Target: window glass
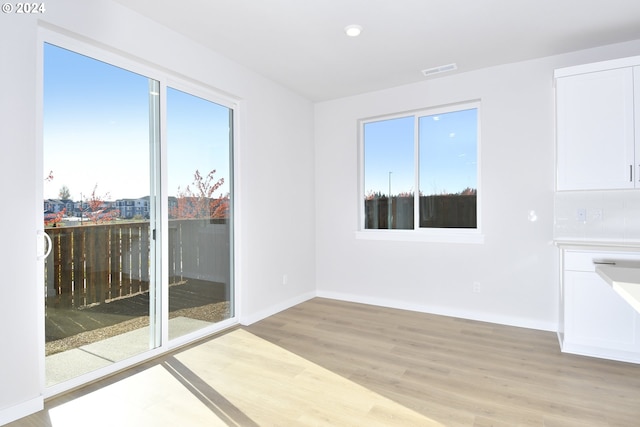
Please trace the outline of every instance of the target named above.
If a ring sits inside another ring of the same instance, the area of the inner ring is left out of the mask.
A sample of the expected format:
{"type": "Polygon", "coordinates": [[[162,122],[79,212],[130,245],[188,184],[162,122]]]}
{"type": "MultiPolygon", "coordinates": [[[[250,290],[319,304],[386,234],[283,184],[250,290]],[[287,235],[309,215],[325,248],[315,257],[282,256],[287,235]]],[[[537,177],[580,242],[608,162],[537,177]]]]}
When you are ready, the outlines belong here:
{"type": "Polygon", "coordinates": [[[477,229],[478,205],[477,201],[478,185],[478,106],[468,104],[460,108],[433,109],[420,111],[409,115],[366,121],[362,123],[363,207],[364,229],[477,229]]]}
{"type": "Polygon", "coordinates": [[[410,116],[367,123],[364,126],[364,161],[365,211],[365,228],[380,229],[413,229],[414,144],[414,117],[410,116]]]}
{"type": "Polygon", "coordinates": [[[419,117],[419,147],[420,217],[419,227],[446,228],[476,228],[477,168],[477,108],[419,117]]]}
{"type": "Polygon", "coordinates": [[[168,239],[169,249],[168,269],[169,273],[169,338],[174,339],[209,326],[215,323],[229,318],[233,315],[231,282],[232,274],[231,183],[232,109],[176,89],[167,87],[167,162],[169,221],[168,239]]]}
{"type": "Polygon", "coordinates": [[[152,89],[159,82],[138,74],[51,44],[44,44],[43,122],[44,227],[52,242],[52,249],[44,264],[46,385],[53,386],[159,346],[150,331],[154,331],[154,296],[158,288],[153,273],[156,260],[152,255],[156,243],[151,237],[149,201],[154,195],[151,176],[150,151],[155,141],[151,127],[150,106],[156,101],[152,89]],[[83,355],[82,362],[78,363],[78,354],[83,355]]]}

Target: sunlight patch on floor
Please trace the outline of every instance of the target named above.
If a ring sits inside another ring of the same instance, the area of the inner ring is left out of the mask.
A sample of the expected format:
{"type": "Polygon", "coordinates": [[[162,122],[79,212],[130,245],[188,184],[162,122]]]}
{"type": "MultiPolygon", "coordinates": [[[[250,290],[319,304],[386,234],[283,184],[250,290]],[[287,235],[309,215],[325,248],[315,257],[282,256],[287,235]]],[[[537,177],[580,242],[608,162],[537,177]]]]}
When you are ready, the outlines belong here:
{"type": "Polygon", "coordinates": [[[52,427],[106,427],[121,426],[152,427],[199,426],[227,426],[224,421],[204,405],[188,390],[180,385],[170,373],[160,366],[154,367],[86,395],[50,409],[48,413],[52,427]]]}
{"type": "Polygon", "coordinates": [[[145,371],[49,410],[49,416],[53,427],[95,426],[131,425],[140,426],[206,426],[227,425],[250,426],[289,425],[339,426],[344,425],[389,426],[441,426],[441,424],[252,334],[239,329],[182,352],[145,371]]]}

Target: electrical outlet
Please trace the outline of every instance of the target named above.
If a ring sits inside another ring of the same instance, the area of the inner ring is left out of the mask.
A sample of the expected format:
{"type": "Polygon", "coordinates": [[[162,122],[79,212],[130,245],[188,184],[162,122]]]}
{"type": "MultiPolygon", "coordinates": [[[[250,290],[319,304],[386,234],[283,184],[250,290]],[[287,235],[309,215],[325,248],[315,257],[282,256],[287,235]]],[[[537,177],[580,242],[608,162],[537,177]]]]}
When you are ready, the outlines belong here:
{"type": "Polygon", "coordinates": [[[577,221],[586,222],[587,219],[586,208],[580,208],[576,210],[576,219],[577,221]]]}
{"type": "Polygon", "coordinates": [[[283,274],[282,279],[282,283],[283,285],[287,285],[288,283],[288,276],[287,274],[283,274]]]}
{"type": "Polygon", "coordinates": [[[591,219],[598,221],[602,220],[603,218],[603,213],[602,209],[597,208],[595,209],[590,210],[590,215],[591,219]]]}
{"type": "Polygon", "coordinates": [[[481,289],[480,282],[473,282],[473,292],[476,293],[480,293],[481,289]]]}

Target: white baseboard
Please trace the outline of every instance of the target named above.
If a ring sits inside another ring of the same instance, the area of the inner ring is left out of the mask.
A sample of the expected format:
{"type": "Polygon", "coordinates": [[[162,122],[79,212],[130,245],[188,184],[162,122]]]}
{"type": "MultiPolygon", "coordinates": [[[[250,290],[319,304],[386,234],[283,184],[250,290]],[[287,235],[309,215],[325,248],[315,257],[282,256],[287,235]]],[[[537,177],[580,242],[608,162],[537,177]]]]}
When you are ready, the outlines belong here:
{"type": "Polygon", "coordinates": [[[0,426],[4,425],[24,417],[41,410],[44,408],[44,400],[42,395],[37,397],[11,406],[0,410],[0,426]]]}
{"type": "Polygon", "coordinates": [[[242,315],[239,320],[241,325],[248,326],[256,322],[299,304],[315,297],[316,295],[315,291],[302,294],[295,297],[279,303],[260,311],[246,316],[242,315]]]}
{"type": "Polygon", "coordinates": [[[557,324],[550,322],[537,321],[532,319],[501,315],[492,313],[474,312],[447,307],[410,303],[403,301],[378,298],[367,296],[318,290],[316,295],[319,297],[338,300],[392,308],[446,316],[491,323],[546,331],[557,331],[557,324]]]}
{"type": "Polygon", "coordinates": [[[614,349],[605,348],[589,345],[570,343],[565,340],[562,346],[562,352],[567,353],[599,358],[603,359],[620,361],[629,363],[640,364],[640,355],[634,351],[614,349]]]}

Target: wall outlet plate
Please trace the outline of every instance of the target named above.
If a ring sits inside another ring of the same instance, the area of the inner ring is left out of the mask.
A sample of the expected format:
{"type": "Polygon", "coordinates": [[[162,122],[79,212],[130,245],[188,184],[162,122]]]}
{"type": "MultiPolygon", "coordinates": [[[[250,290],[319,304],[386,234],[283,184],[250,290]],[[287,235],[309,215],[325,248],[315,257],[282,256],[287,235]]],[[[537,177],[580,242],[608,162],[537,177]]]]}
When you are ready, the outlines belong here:
{"type": "Polygon", "coordinates": [[[599,208],[595,208],[597,209],[591,209],[590,212],[590,216],[592,220],[594,220],[598,221],[603,219],[603,210],[599,208]]]}

